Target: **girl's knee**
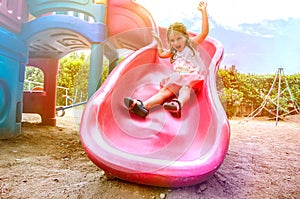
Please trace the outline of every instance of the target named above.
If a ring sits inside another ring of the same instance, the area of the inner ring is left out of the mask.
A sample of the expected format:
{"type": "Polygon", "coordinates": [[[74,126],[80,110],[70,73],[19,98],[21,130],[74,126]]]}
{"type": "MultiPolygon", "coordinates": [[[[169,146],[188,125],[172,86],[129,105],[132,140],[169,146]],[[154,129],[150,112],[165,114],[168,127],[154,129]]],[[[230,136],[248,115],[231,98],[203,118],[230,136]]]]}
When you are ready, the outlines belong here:
{"type": "Polygon", "coordinates": [[[172,96],[173,95],[175,94],[167,88],[162,88],[161,90],[160,88],[159,94],[164,97],[167,98],[172,96]]]}
{"type": "Polygon", "coordinates": [[[179,91],[180,93],[184,92],[185,93],[189,93],[191,90],[192,89],[188,86],[183,86],[179,91]]]}

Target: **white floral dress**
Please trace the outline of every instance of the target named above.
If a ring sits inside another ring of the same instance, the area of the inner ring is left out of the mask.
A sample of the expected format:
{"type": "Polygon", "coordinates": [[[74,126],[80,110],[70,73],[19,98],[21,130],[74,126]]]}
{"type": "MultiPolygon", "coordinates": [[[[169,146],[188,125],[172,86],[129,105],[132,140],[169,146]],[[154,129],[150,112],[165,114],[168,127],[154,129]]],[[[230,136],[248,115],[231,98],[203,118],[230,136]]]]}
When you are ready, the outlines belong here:
{"type": "Polygon", "coordinates": [[[202,84],[205,77],[206,71],[206,69],[199,55],[199,52],[195,50],[194,51],[190,48],[187,45],[181,52],[177,52],[175,56],[175,60],[173,64],[173,68],[174,72],[169,76],[163,79],[160,84],[163,87],[168,87],[175,84],[175,85],[184,86],[189,86],[193,88],[195,88],[200,84],[202,84]]]}

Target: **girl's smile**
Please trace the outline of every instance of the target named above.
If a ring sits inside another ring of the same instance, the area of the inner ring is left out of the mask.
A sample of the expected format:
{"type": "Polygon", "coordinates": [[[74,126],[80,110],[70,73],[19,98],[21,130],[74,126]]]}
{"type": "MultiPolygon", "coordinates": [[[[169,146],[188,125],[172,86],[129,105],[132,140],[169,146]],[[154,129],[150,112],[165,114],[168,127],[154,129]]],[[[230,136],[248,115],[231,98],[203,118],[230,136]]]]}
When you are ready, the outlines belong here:
{"type": "Polygon", "coordinates": [[[172,32],[169,36],[169,42],[172,48],[173,48],[177,51],[180,52],[185,48],[187,39],[186,38],[183,34],[176,32],[172,32]]]}

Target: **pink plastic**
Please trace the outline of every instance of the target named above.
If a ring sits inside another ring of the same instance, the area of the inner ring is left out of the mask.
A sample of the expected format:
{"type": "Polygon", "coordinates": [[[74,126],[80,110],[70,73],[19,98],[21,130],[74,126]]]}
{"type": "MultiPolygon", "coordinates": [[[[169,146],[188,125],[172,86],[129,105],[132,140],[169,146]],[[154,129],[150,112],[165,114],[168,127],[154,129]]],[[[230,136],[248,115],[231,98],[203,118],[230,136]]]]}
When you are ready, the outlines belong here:
{"type": "Polygon", "coordinates": [[[0,3],[0,27],[3,27],[8,30],[14,32],[20,32],[22,27],[22,23],[26,22],[28,19],[29,14],[28,12],[28,8],[25,0],[1,0],[0,3]]]}
{"type": "MultiPolygon", "coordinates": [[[[187,186],[199,183],[211,177],[223,162],[228,148],[230,133],[228,120],[218,97],[216,87],[216,75],[223,53],[222,45],[217,41],[211,38],[207,38],[198,49],[203,60],[209,71],[202,88],[200,92],[192,94],[191,99],[183,108],[181,119],[174,118],[160,106],[151,110],[146,119],[139,118],[128,111],[123,104],[123,98],[129,96],[143,100],[149,97],[159,89],[159,81],[173,70],[168,60],[158,59],[156,44],[154,40],[142,48],[134,52],[118,65],[98,91],[93,96],[86,105],[82,118],[80,128],[80,133],[82,144],[89,158],[98,166],[103,169],[106,173],[125,180],[142,184],[166,187],[178,187],[187,186]]],[[[132,37],[127,34],[122,39],[132,40],[132,37]]],[[[127,18],[133,19],[129,12],[125,12],[127,18]]],[[[161,36],[165,35],[165,29],[160,29],[161,36]]],[[[152,37],[150,31],[148,36],[152,37]]]]}

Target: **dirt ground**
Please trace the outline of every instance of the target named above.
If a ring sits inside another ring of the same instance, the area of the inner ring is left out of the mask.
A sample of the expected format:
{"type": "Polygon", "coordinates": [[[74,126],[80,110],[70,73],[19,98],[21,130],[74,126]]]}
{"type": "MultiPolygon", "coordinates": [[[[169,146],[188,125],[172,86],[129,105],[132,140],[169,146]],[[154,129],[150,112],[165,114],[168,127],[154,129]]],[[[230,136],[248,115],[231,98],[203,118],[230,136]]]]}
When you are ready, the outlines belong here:
{"type": "Polygon", "coordinates": [[[40,120],[39,115],[23,114],[22,133],[13,139],[0,140],[0,198],[55,198],[59,199],[63,198],[136,199],[172,199],[227,198],[240,198],[244,199],[251,198],[300,198],[300,116],[291,116],[289,121],[279,121],[277,127],[275,122],[262,119],[255,119],[245,122],[240,118],[230,119],[231,131],[231,139],[228,153],[222,165],[211,179],[201,184],[189,187],[172,189],[168,188],[162,188],[140,185],[116,179],[107,179],[103,171],[93,164],[87,157],[80,143],[78,128],[78,120],[76,114],[72,114],[71,108],[64,117],[58,118],[56,127],[38,124],[40,120]]]}

